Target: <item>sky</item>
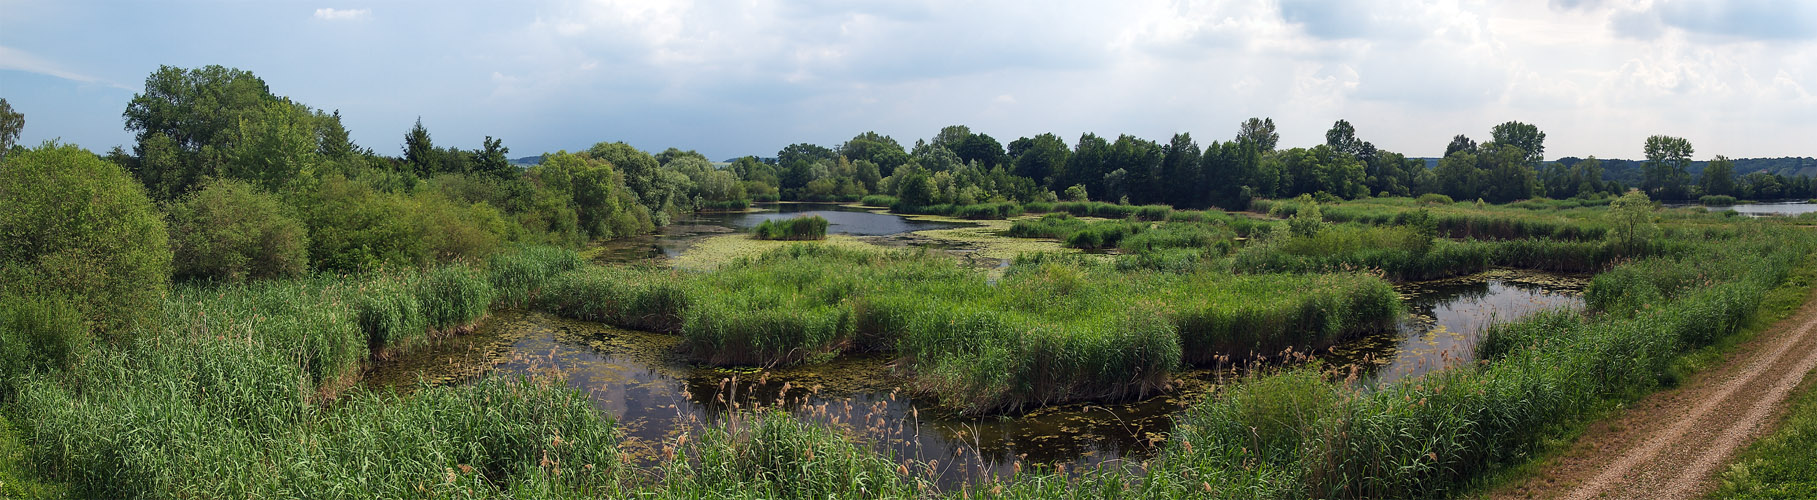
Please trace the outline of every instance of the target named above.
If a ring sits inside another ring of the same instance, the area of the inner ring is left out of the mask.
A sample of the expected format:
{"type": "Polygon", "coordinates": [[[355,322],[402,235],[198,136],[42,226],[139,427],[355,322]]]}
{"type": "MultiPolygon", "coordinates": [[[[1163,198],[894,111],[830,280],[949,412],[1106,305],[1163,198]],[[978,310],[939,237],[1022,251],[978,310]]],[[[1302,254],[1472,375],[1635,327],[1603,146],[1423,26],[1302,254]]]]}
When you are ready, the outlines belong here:
{"type": "Polygon", "coordinates": [[[699,151],[716,160],[746,155],[771,156],[790,143],[836,146],[865,130],[890,135],[906,146],[957,123],[1007,142],[1020,137],[1052,132],[1073,143],[1082,133],[1125,134],[1163,142],[1182,131],[1203,143],[1232,138],[1246,117],[1271,117],[1285,147],[1317,145],[1338,118],[1353,122],[1359,138],[1410,156],[1438,156],[1456,133],[1484,141],[1495,124],[1513,120],[1534,124],[1547,134],[1546,157],[1641,158],[1644,139],[1655,133],[1683,137],[1695,144],[1697,158],[1817,156],[1817,2],[1801,0],[1455,0],[1067,1],[913,0],[882,2],[826,0],[659,1],[605,0],[433,1],[373,0],[160,0],[154,1],[0,0],[0,95],[26,116],[23,145],[55,138],[99,151],[133,142],[120,114],[158,66],[229,66],[254,72],[277,94],[342,115],[356,143],[384,154],[399,155],[404,134],[419,117],[438,145],[478,148],[484,136],[498,137],[519,157],[619,140],[654,153],[672,147],[699,151]]]}

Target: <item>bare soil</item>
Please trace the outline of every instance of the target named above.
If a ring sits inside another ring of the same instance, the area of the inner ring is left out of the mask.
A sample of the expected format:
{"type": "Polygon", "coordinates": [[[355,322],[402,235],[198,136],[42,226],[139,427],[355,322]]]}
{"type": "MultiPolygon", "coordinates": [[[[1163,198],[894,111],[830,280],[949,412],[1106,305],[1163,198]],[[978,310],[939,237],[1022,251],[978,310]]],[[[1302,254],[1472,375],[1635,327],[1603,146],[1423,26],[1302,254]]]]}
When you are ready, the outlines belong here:
{"type": "Polygon", "coordinates": [[[1566,451],[1544,463],[1532,477],[1490,494],[1493,499],[1534,498],[1586,499],[1597,498],[1633,498],[1666,499],[1699,497],[1714,489],[1716,473],[1743,447],[1766,434],[1781,421],[1796,387],[1817,363],[1817,300],[1808,299],[1796,313],[1731,351],[1721,365],[1698,374],[1681,387],[1649,395],[1612,418],[1592,425],[1566,451]]]}

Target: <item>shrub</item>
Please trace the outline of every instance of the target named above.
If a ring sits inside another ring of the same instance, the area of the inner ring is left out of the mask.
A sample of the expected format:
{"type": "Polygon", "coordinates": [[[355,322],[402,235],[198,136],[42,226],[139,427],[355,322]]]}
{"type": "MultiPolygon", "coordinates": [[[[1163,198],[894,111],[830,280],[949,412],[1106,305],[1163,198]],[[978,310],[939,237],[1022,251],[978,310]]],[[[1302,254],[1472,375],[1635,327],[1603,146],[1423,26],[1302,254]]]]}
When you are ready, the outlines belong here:
{"type": "Polygon", "coordinates": [[[0,291],[42,297],[67,297],[84,320],[105,336],[116,339],[150,318],[169,289],[172,261],[167,228],[140,185],[121,168],[73,145],[48,144],[11,155],[0,166],[0,236],[0,291]]]}
{"type": "Polygon", "coordinates": [[[1722,195],[1705,195],[1700,198],[1700,204],[1706,206],[1730,206],[1736,204],[1737,200],[1734,196],[1722,195]]]}
{"type": "Polygon", "coordinates": [[[825,239],[829,220],[819,216],[809,216],[778,220],[766,220],[762,222],[752,230],[753,237],[762,240],[791,240],[796,241],[825,239]]]}
{"type": "Polygon", "coordinates": [[[1455,203],[1453,199],[1447,195],[1436,193],[1427,193],[1419,196],[1415,201],[1422,205],[1450,205],[1455,203]]]}
{"type": "Polygon", "coordinates": [[[299,276],[308,269],[308,245],[307,228],[286,213],[276,196],[261,191],[249,184],[235,180],[213,180],[170,208],[170,238],[173,247],[176,277],[229,282],[299,276]]]}

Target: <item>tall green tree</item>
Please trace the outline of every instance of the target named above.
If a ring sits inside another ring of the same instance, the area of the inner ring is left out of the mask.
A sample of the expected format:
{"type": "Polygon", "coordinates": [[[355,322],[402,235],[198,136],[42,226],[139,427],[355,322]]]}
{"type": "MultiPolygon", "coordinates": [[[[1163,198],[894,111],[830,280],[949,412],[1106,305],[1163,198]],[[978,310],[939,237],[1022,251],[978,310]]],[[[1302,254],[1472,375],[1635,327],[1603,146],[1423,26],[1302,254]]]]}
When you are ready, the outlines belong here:
{"type": "Polygon", "coordinates": [[[1255,149],[1262,153],[1272,152],[1277,147],[1279,136],[1272,118],[1260,118],[1252,117],[1241,124],[1235,142],[1254,144],[1255,149]]]}
{"type": "Polygon", "coordinates": [[[509,148],[504,146],[500,140],[487,135],[482,142],[482,149],[474,152],[475,162],[475,172],[501,179],[511,179],[516,177],[518,173],[517,167],[512,166],[508,157],[509,148]]]}
{"type": "Polygon", "coordinates": [[[1522,149],[1526,154],[1524,162],[1530,165],[1536,166],[1543,160],[1545,133],[1539,130],[1535,125],[1514,121],[1510,121],[1492,127],[1492,141],[1496,143],[1514,146],[1522,149]]]}
{"type": "Polygon", "coordinates": [[[242,116],[225,151],[225,160],[219,173],[223,177],[248,181],[268,191],[280,190],[301,176],[313,175],[313,170],[320,161],[316,119],[308,108],[285,99],[264,104],[258,112],[242,116]]]}
{"type": "Polygon", "coordinates": [[[1019,139],[1015,142],[1022,144],[1014,159],[1014,174],[1031,179],[1039,185],[1051,188],[1055,185],[1054,177],[1063,173],[1071,155],[1071,150],[1061,138],[1051,133],[1044,133],[1031,138],[1019,139]]]}
{"type": "Polygon", "coordinates": [[[142,143],[152,135],[161,134],[169,138],[178,150],[187,153],[196,153],[207,147],[223,148],[243,115],[258,112],[265,104],[277,100],[263,80],[246,71],[218,66],[210,66],[187,70],[171,66],[162,66],[146,79],[144,92],[135,95],[123,114],[127,130],[135,132],[137,141],[142,143]]]}
{"type": "Polygon", "coordinates": [[[1680,200],[1688,197],[1690,180],[1688,170],[1694,150],[1692,145],[1687,139],[1661,135],[1649,136],[1645,142],[1644,149],[1647,160],[1643,167],[1643,187],[1654,199],[1680,200]]]}
{"type": "Polygon", "coordinates": [[[23,114],[15,111],[4,98],[0,98],[0,159],[4,159],[15,144],[23,129],[25,123],[23,114]]]}
{"type": "Polygon", "coordinates": [[[1724,156],[1719,155],[1707,164],[1701,175],[1700,184],[1703,194],[1708,195],[1726,195],[1733,196],[1736,192],[1736,183],[1734,173],[1734,164],[1730,159],[1724,156]]]}
{"type": "Polygon", "coordinates": [[[1162,159],[1158,179],[1162,187],[1163,202],[1179,207],[1199,206],[1204,204],[1203,182],[1201,168],[1201,149],[1188,133],[1177,133],[1162,149],[1162,159]]]}
{"type": "Polygon", "coordinates": [[[1338,119],[1325,134],[1326,140],[1325,144],[1340,153],[1355,155],[1361,151],[1362,141],[1356,138],[1354,126],[1346,120],[1338,119]]]}
{"type": "Polygon", "coordinates": [[[417,176],[427,178],[442,170],[441,162],[442,156],[433,144],[431,136],[423,125],[419,115],[412,128],[405,134],[404,151],[404,161],[417,176]]]}
{"type": "Polygon", "coordinates": [[[893,174],[895,169],[909,162],[910,158],[908,152],[892,137],[868,131],[852,138],[838,148],[838,154],[855,162],[861,160],[868,161],[877,166],[881,175],[886,177],[893,174]]]}
{"type": "Polygon", "coordinates": [[[1007,162],[1005,153],[1001,144],[989,135],[980,133],[971,135],[962,141],[953,152],[959,156],[966,163],[975,162],[986,168],[1001,165],[1007,162]]]}
{"type": "Polygon", "coordinates": [[[1473,155],[1477,153],[1477,143],[1465,135],[1460,134],[1453,137],[1445,149],[1444,157],[1449,157],[1455,153],[1462,151],[1467,152],[1473,155]]]}
{"type": "Polygon", "coordinates": [[[1519,147],[1498,142],[1492,142],[1480,149],[1476,159],[1478,163],[1477,170],[1482,176],[1481,197],[1486,201],[1493,203],[1506,203],[1532,197],[1534,186],[1537,182],[1536,172],[1526,161],[1532,157],[1519,147]]]}
{"type": "Polygon", "coordinates": [[[1068,160],[1067,165],[1054,186],[1065,186],[1082,185],[1090,194],[1105,193],[1103,182],[1105,175],[1110,173],[1111,168],[1107,168],[1111,148],[1109,142],[1101,137],[1091,133],[1083,133],[1068,160]]]}

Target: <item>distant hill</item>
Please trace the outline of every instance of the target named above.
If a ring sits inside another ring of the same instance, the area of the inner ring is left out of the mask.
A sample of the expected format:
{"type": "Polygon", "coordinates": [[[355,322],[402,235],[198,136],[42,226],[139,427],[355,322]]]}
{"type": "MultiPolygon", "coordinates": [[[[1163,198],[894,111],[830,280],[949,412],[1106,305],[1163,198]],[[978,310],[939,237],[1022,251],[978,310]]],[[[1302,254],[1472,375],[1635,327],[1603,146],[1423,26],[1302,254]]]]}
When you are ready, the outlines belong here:
{"type": "Polygon", "coordinates": [[[511,159],[509,161],[512,165],[529,166],[540,164],[541,159],[541,155],[529,156],[511,159]]]}

